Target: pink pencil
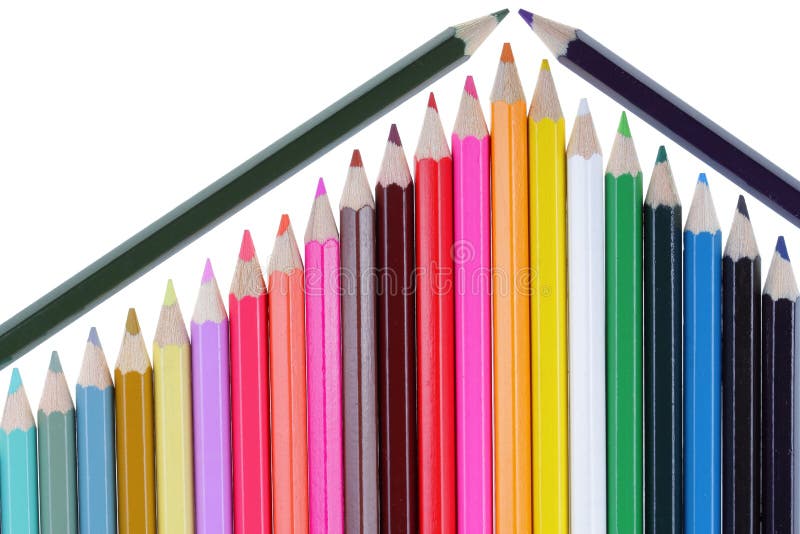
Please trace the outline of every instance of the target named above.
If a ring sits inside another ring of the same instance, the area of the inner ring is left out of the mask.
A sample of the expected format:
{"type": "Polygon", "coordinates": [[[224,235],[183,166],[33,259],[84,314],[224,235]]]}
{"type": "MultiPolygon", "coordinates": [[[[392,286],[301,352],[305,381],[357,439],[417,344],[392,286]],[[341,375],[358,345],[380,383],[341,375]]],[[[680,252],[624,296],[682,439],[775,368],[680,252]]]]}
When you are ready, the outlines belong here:
{"type": "Polygon", "coordinates": [[[489,134],[479,103],[473,79],[469,75],[466,82],[452,136],[454,175],[454,215],[455,321],[457,504],[458,532],[488,534],[493,532],[492,441],[492,378],[490,216],[490,189],[489,134]]]}
{"type": "Polygon", "coordinates": [[[342,405],[342,365],[340,335],[339,239],[335,221],[322,179],[320,179],[305,235],[306,329],[307,361],[309,507],[309,533],[334,534],[344,532],[344,523],[342,405]]]}

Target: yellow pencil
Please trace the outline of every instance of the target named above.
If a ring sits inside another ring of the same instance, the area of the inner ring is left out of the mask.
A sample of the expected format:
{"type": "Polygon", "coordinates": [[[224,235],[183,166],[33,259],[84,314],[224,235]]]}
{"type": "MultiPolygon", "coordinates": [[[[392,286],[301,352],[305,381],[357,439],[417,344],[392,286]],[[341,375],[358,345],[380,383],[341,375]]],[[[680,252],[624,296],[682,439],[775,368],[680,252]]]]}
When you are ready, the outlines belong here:
{"type": "Polygon", "coordinates": [[[154,371],[154,393],[156,424],[156,471],[158,531],[173,534],[194,534],[193,458],[190,350],[189,339],[171,279],[168,284],[156,332],[153,351],[154,371]]]}
{"type": "Polygon", "coordinates": [[[530,257],[533,280],[531,299],[533,466],[533,514],[534,532],[565,534],[569,532],[568,448],[567,301],[566,186],[565,123],[547,60],[542,65],[528,117],[530,226],[530,257]]]}

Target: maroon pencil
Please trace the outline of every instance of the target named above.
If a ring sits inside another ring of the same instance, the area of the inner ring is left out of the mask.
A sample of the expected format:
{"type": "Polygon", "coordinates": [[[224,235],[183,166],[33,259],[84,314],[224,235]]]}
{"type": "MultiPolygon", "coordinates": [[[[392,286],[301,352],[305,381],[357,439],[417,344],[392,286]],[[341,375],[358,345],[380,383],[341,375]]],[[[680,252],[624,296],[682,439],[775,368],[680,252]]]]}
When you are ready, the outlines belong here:
{"type": "Polygon", "coordinates": [[[378,293],[378,348],[380,427],[380,533],[417,533],[416,369],[415,339],[414,234],[414,190],[409,169],[396,126],[392,124],[376,188],[378,293]]]}

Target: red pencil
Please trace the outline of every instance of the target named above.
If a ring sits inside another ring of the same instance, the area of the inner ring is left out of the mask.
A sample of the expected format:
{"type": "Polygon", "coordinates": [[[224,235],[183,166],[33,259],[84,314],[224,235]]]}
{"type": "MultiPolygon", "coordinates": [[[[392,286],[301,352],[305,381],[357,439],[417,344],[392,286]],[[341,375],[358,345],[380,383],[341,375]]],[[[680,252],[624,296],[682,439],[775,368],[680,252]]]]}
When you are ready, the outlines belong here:
{"type": "Polygon", "coordinates": [[[456,525],[455,502],[454,321],[453,264],[451,250],[453,246],[453,173],[452,158],[434,99],[431,93],[415,157],[417,294],[418,405],[419,527],[422,534],[443,534],[455,532],[456,525]]]}
{"type": "Polygon", "coordinates": [[[269,404],[267,344],[267,298],[264,280],[249,230],[245,230],[229,297],[230,328],[231,390],[234,526],[235,532],[271,532],[271,496],[269,427],[270,423],[269,404]]]}

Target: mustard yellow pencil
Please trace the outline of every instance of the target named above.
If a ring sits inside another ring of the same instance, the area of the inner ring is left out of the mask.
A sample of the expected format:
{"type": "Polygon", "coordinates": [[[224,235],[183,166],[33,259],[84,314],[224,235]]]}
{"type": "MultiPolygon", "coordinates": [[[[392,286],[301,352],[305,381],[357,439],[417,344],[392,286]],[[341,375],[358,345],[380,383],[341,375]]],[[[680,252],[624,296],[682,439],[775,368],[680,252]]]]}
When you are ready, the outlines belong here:
{"type": "Polygon", "coordinates": [[[567,311],[566,169],[565,140],[565,123],[547,60],[543,60],[528,117],[530,258],[533,284],[531,295],[531,347],[533,454],[533,514],[534,532],[565,534],[569,533],[568,438],[567,311]]]}
{"type": "Polygon", "coordinates": [[[156,452],[157,515],[158,531],[173,534],[194,534],[194,502],[191,377],[191,359],[189,339],[171,279],[167,285],[166,293],[156,331],[153,351],[156,452]]]}

